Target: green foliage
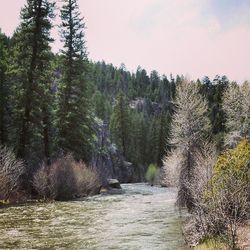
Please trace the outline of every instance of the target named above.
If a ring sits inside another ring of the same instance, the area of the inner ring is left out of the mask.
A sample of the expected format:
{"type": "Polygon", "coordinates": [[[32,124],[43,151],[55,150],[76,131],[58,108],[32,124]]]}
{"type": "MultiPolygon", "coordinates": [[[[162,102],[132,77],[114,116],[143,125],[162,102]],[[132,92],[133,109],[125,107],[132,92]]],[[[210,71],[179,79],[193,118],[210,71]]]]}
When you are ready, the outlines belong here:
{"type": "Polygon", "coordinates": [[[145,177],[148,182],[152,185],[153,185],[156,177],[158,173],[158,169],[156,165],[154,164],[150,164],[147,170],[146,175],[145,177]]]}
{"type": "Polygon", "coordinates": [[[47,0],[27,0],[27,3],[21,12],[21,23],[12,39],[13,46],[9,72],[12,87],[11,100],[13,106],[12,117],[11,131],[13,135],[11,144],[15,146],[18,156],[22,158],[37,161],[45,158],[50,159],[50,133],[51,113],[50,107],[52,100],[50,88],[51,77],[50,64],[52,57],[50,43],[52,40],[50,37],[50,31],[52,27],[54,4],[47,0]]]}
{"type": "Polygon", "coordinates": [[[246,140],[242,140],[235,149],[230,149],[223,153],[218,159],[214,168],[214,174],[212,179],[212,183],[213,191],[215,194],[222,189],[229,189],[233,188],[229,186],[231,182],[230,183],[231,178],[234,178],[234,181],[238,180],[243,189],[250,183],[250,143],[246,140]]]}
{"type": "Polygon", "coordinates": [[[224,239],[225,244],[229,246],[230,249],[237,249],[238,230],[240,225],[244,225],[250,215],[250,190],[249,186],[250,180],[250,144],[247,140],[243,140],[238,144],[236,148],[227,150],[219,156],[215,165],[210,187],[204,194],[205,198],[204,201],[206,205],[206,212],[207,220],[210,224],[209,225],[207,234],[214,236],[221,235],[224,239]]]}
{"type": "Polygon", "coordinates": [[[99,118],[103,120],[104,121],[109,121],[111,115],[112,109],[110,102],[108,101],[108,97],[103,94],[98,90],[97,90],[92,97],[92,103],[95,115],[99,118]]]}
{"type": "Polygon", "coordinates": [[[146,121],[142,112],[138,112],[134,110],[133,109],[130,113],[130,121],[131,123],[130,130],[133,131],[130,135],[131,136],[130,140],[129,153],[129,157],[133,163],[135,163],[137,167],[141,164],[145,164],[146,160],[146,152],[147,138],[146,136],[147,132],[146,121]]]}
{"type": "Polygon", "coordinates": [[[8,59],[9,47],[9,42],[7,37],[2,33],[0,28],[0,143],[2,144],[6,144],[8,140],[8,128],[7,124],[9,123],[8,116],[9,103],[10,91],[10,86],[7,80],[8,59]]]}
{"type": "Polygon", "coordinates": [[[89,161],[91,157],[93,139],[92,134],[93,132],[91,128],[92,124],[92,118],[88,88],[88,83],[86,79],[87,69],[88,65],[84,34],[85,25],[82,18],[80,18],[79,8],[76,0],[63,0],[64,4],[61,9],[61,17],[62,21],[61,28],[61,36],[64,43],[64,48],[62,51],[62,63],[60,67],[62,74],[60,81],[58,95],[57,123],[58,131],[58,147],[65,153],[72,153],[75,158],[89,161]]]}
{"type": "Polygon", "coordinates": [[[128,103],[126,98],[123,93],[120,93],[117,98],[117,101],[115,106],[114,107],[113,112],[111,118],[111,126],[110,124],[111,135],[112,141],[116,144],[126,158],[128,155],[128,151],[130,135],[130,116],[128,103]]]}
{"type": "Polygon", "coordinates": [[[202,82],[203,83],[199,83],[200,87],[200,91],[206,98],[208,102],[209,112],[209,116],[212,126],[212,128],[213,134],[217,135],[219,133],[225,132],[225,114],[222,108],[222,104],[223,96],[224,92],[227,87],[229,83],[229,81],[225,75],[221,77],[217,75],[212,82],[206,75],[203,79],[202,82]]]}

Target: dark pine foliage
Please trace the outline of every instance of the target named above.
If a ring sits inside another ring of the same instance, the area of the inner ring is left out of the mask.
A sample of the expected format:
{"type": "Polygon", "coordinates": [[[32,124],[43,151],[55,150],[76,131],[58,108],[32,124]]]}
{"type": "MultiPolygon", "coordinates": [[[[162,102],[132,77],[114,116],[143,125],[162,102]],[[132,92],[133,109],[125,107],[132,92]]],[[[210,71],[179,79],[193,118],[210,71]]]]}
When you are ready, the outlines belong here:
{"type": "Polygon", "coordinates": [[[52,27],[52,20],[54,16],[53,12],[55,4],[48,0],[27,0],[27,3],[21,12],[21,23],[17,29],[12,39],[13,46],[12,51],[13,59],[10,63],[10,70],[12,89],[12,119],[13,123],[11,128],[14,135],[12,139],[12,143],[16,149],[18,157],[28,160],[38,160],[45,159],[49,160],[50,156],[50,134],[49,136],[51,117],[50,111],[51,105],[51,97],[50,86],[51,82],[50,62],[52,58],[52,54],[50,46],[51,39],[50,36],[50,31],[52,27]]]}
{"type": "Polygon", "coordinates": [[[91,126],[91,117],[89,101],[88,86],[86,79],[87,68],[88,66],[84,34],[85,25],[82,17],[81,19],[76,0],[63,0],[64,4],[61,9],[61,17],[62,23],[60,27],[62,40],[64,44],[62,52],[62,64],[61,66],[62,76],[60,80],[58,96],[58,110],[57,114],[58,118],[58,145],[64,153],[72,153],[76,159],[81,159],[88,161],[91,155],[91,139],[92,135],[91,126]]]}

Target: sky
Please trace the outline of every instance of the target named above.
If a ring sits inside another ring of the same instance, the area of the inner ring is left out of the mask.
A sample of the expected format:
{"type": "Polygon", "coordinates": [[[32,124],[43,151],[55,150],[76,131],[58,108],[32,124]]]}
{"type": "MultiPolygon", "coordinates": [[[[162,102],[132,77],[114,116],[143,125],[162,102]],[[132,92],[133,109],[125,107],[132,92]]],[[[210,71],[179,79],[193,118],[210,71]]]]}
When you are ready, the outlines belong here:
{"type": "MultiPolygon", "coordinates": [[[[239,81],[250,80],[250,0],[78,0],[79,6],[87,26],[86,33],[87,46],[90,59],[94,61],[104,60],[119,67],[123,62],[128,70],[136,71],[139,65],[149,71],[156,70],[161,74],[181,74],[195,80],[206,75],[212,79],[216,75],[227,75],[229,79],[239,81]]],[[[10,36],[20,21],[19,14],[21,7],[25,4],[26,0],[2,0],[0,6],[0,27],[4,33],[10,36]]],[[[60,46],[58,35],[56,29],[51,33],[56,40],[52,50],[57,51],[60,46]]],[[[54,23],[60,22],[58,17],[54,23]]]]}

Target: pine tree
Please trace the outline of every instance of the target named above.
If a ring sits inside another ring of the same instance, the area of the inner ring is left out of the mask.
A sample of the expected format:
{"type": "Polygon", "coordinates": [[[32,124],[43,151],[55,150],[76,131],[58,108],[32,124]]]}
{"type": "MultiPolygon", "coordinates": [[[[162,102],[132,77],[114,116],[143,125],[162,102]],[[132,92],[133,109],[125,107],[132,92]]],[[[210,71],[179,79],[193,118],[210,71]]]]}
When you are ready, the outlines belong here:
{"type": "Polygon", "coordinates": [[[52,27],[52,23],[54,7],[54,3],[48,0],[27,0],[27,3],[21,12],[21,23],[13,37],[14,48],[12,52],[13,56],[12,66],[10,72],[12,79],[12,94],[14,106],[13,115],[13,130],[15,137],[14,141],[17,151],[17,156],[26,159],[40,159],[45,158],[49,159],[50,155],[49,129],[50,119],[49,107],[51,100],[50,84],[51,85],[50,63],[52,55],[50,45],[51,40],[50,35],[50,31],[52,27]]]}
{"type": "Polygon", "coordinates": [[[150,120],[149,125],[147,139],[148,142],[146,146],[147,146],[147,154],[146,156],[148,165],[149,164],[157,164],[158,155],[159,151],[159,127],[158,118],[156,117],[152,117],[150,120]]]}
{"type": "Polygon", "coordinates": [[[94,107],[94,111],[96,116],[106,122],[109,121],[110,116],[111,112],[111,108],[112,109],[107,96],[102,94],[98,89],[92,97],[92,104],[94,107]]]}
{"type": "Polygon", "coordinates": [[[142,112],[133,111],[130,115],[131,119],[131,128],[133,135],[132,137],[131,135],[131,142],[129,146],[129,153],[130,157],[129,157],[132,161],[134,163],[138,166],[140,164],[145,164],[146,160],[146,149],[147,141],[146,124],[144,116],[142,112]]]}
{"type": "Polygon", "coordinates": [[[170,135],[170,122],[171,118],[169,113],[166,114],[163,110],[158,118],[158,150],[157,161],[157,165],[161,167],[163,158],[167,151],[168,150],[170,149],[169,142],[168,142],[170,135]]]}
{"type": "Polygon", "coordinates": [[[58,129],[59,135],[58,144],[65,154],[71,152],[76,159],[81,159],[88,161],[91,156],[91,151],[92,135],[91,126],[92,120],[90,110],[90,101],[88,97],[88,84],[86,80],[87,66],[88,68],[87,55],[84,35],[85,24],[80,16],[78,4],[76,0],[63,0],[64,4],[61,9],[61,17],[62,23],[60,27],[61,29],[61,35],[64,46],[62,52],[62,76],[60,82],[58,97],[58,129]]]}
{"type": "Polygon", "coordinates": [[[157,164],[160,168],[162,165],[162,160],[164,156],[166,153],[167,149],[169,149],[170,125],[170,115],[166,114],[164,110],[162,110],[160,114],[157,116],[151,119],[150,125],[148,130],[147,157],[147,163],[150,164],[150,163],[157,164]]]}
{"type": "Polygon", "coordinates": [[[8,114],[9,95],[10,87],[7,80],[8,56],[9,56],[8,39],[2,32],[1,34],[1,28],[0,30],[0,144],[4,145],[5,144],[7,143],[8,139],[8,131],[7,133],[8,127],[7,129],[8,125],[7,123],[9,122],[7,118],[8,114]]]}
{"type": "Polygon", "coordinates": [[[111,117],[111,122],[110,126],[111,134],[113,142],[117,144],[118,147],[121,151],[125,157],[128,157],[129,152],[128,151],[130,136],[130,121],[129,106],[127,101],[126,98],[123,93],[120,93],[117,98],[117,101],[112,114],[111,117]]]}

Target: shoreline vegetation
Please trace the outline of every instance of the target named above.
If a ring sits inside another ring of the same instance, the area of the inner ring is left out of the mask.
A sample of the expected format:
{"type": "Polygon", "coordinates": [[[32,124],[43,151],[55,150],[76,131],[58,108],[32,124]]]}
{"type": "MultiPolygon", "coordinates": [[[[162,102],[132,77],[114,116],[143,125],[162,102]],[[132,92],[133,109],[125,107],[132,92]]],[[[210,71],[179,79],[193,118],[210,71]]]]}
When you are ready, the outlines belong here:
{"type": "Polygon", "coordinates": [[[0,181],[1,179],[0,188],[0,205],[9,204],[15,204],[34,201],[35,202],[40,201],[65,200],[69,200],[99,193],[101,185],[97,172],[89,167],[81,161],[76,162],[70,154],[57,160],[48,165],[44,163],[40,165],[34,173],[30,183],[29,184],[29,189],[25,190],[23,186],[27,185],[23,182],[23,177],[25,174],[24,162],[15,159],[14,153],[9,150],[6,148],[0,148],[0,181]]]}
{"type": "MultiPolygon", "coordinates": [[[[243,231],[239,228],[247,228],[249,224],[250,214],[250,116],[249,108],[250,94],[250,84],[240,86],[233,84],[228,87],[223,94],[222,108],[225,113],[225,119],[226,130],[224,136],[224,147],[220,150],[217,149],[211,137],[211,123],[207,116],[208,110],[207,102],[199,92],[199,87],[196,83],[184,82],[177,87],[177,98],[175,99],[176,111],[173,117],[171,132],[171,143],[175,146],[169,154],[164,158],[163,175],[163,183],[167,186],[177,184],[178,190],[177,205],[181,208],[187,208],[190,215],[183,225],[183,231],[185,240],[190,247],[194,247],[207,241],[208,248],[218,249],[223,248],[235,250],[242,247],[239,241],[240,236],[243,231]],[[212,243],[219,245],[212,247],[212,243]]],[[[207,247],[203,243],[201,249],[207,247]]]]}

